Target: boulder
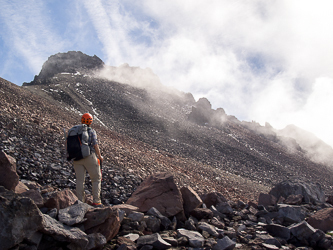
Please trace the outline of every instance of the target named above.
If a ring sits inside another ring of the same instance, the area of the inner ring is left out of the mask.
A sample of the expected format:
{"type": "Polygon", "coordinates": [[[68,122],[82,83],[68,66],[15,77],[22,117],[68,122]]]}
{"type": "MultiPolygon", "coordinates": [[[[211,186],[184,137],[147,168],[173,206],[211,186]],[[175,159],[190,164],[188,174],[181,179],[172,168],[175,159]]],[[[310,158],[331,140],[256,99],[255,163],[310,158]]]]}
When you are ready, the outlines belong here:
{"type": "Polygon", "coordinates": [[[285,240],[289,240],[291,236],[291,233],[289,228],[278,224],[269,224],[265,226],[266,229],[269,234],[275,237],[281,238],[285,240]]]}
{"type": "Polygon", "coordinates": [[[78,249],[87,249],[87,248],[89,241],[86,233],[85,233],[78,228],[76,227],[71,227],[63,224],[47,215],[43,214],[43,220],[41,232],[45,234],[49,235],[53,238],[58,241],[69,242],[78,249]]]}
{"type": "Polygon", "coordinates": [[[304,220],[305,219],[305,215],[303,214],[302,209],[300,206],[296,206],[283,204],[279,204],[278,207],[278,213],[279,217],[283,219],[283,221],[289,222],[292,223],[298,223],[304,220]]]}
{"type": "Polygon", "coordinates": [[[24,197],[27,197],[33,200],[35,204],[39,207],[42,207],[44,204],[43,198],[38,190],[36,190],[32,189],[27,191],[20,194],[24,197]]]}
{"type": "Polygon", "coordinates": [[[137,240],[137,245],[139,250],[142,246],[150,245],[154,247],[156,249],[167,249],[171,247],[171,244],[170,244],[163,240],[159,234],[158,233],[154,233],[154,234],[142,236],[137,240]]]}
{"type": "Polygon", "coordinates": [[[91,206],[78,200],[75,204],[66,208],[62,209],[59,210],[58,216],[58,220],[63,223],[70,226],[77,224],[83,221],[84,219],[84,217],[87,211],[92,208],[91,206]]]}
{"type": "Polygon", "coordinates": [[[161,229],[161,220],[158,218],[154,216],[150,215],[145,215],[144,218],[144,220],[147,226],[147,230],[152,232],[155,233],[160,231],[161,229]]]}
{"type": "Polygon", "coordinates": [[[187,230],[185,229],[178,229],[177,232],[179,238],[181,237],[185,237],[188,239],[190,247],[198,248],[203,247],[205,239],[204,238],[199,232],[187,230]]]}
{"type": "Polygon", "coordinates": [[[218,204],[217,204],[216,208],[220,213],[225,214],[231,214],[233,213],[233,209],[232,208],[228,202],[222,202],[218,204]]]}
{"type": "Polygon", "coordinates": [[[300,194],[296,194],[298,195],[289,195],[285,201],[283,202],[290,205],[301,205],[303,198],[304,197],[300,194]]]}
{"type": "Polygon", "coordinates": [[[272,206],[276,205],[277,201],[277,198],[275,196],[268,194],[260,193],[258,203],[258,205],[262,205],[267,207],[268,206],[272,206]]]}
{"type": "Polygon", "coordinates": [[[236,244],[237,243],[233,241],[227,236],[223,237],[223,238],[218,240],[217,243],[213,248],[213,250],[231,250],[235,248],[236,244]]]}
{"type": "Polygon", "coordinates": [[[14,193],[20,194],[25,192],[29,190],[29,189],[23,182],[19,181],[18,185],[16,186],[14,191],[16,192],[14,193]]]}
{"type": "Polygon", "coordinates": [[[308,223],[313,227],[317,229],[319,229],[325,232],[331,230],[333,230],[333,208],[326,208],[320,210],[313,215],[308,218],[308,223]]]}
{"type": "Polygon", "coordinates": [[[325,202],[325,195],[319,183],[314,184],[295,179],[296,180],[286,180],[282,182],[277,184],[276,186],[272,188],[269,194],[273,195],[278,198],[282,197],[286,198],[290,195],[297,195],[299,194],[303,196],[305,204],[306,203],[314,203],[318,202],[321,203],[325,202]]]}
{"type": "Polygon", "coordinates": [[[188,217],[191,211],[201,206],[203,202],[202,201],[198,194],[190,187],[182,187],[180,191],[181,191],[182,196],[183,200],[183,206],[185,214],[188,217]]]}
{"type": "Polygon", "coordinates": [[[183,212],[183,202],[182,197],[180,191],[176,185],[174,179],[172,175],[168,173],[157,173],[146,178],[128,200],[127,203],[128,204],[139,207],[139,212],[147,212],[150,208],[154,207],[160,211],[164,216],[168,217],[173,216],[179,213],[183,212]]]}
{"type": "Polygon", "coordinates": [[[203,195],[202,200],[205,205],[206,203],[206,205],[209,209],[212,205],[215,206],[220,203],[223,202],[227,202],[227,200],[221,193],[217,192],[210,192],[210,193],[203,195]]]}
{"type": "Polygon", "coordinates": [[[84,223],[85,231],[88,234],[97,233],[101,233],[106,239],[108,241],[115,237],[119,231],[121,225],[120,224],[119,213],[118,209],[110,208],[112,207],[108,207],[106,208],[98,208],[94,210],[87,212],[86,215],[87,221],[84,223]],[[104,220],[104,222],[100,223],[100,222],[104,220]]]}
{"type": "Polygon", "coordinates": [[[220,234],[216,231],[215,227],[205,222],[199,222],[198,224],[198,228],[203,231],[206,231],[207,232],[214,237],[218,237],[219,235],[220,234]]]}
{"type": "Polygon", "coordinates": [[[29,198],[19,196],[13,192],[6,190],[1,190],[4,191],[0,193],[0,225],[2,225],[0,228],[0,250],[4,250],[13,247],[21,242],[25,239],[29,239],[34,237],[35,233],[42,228],[42,214],[34,202],[29,198]]]}
{"type": "Polygon", "coordinates": [[[19,182],[19,177],[16,171],[16,160],[2,151],[0,151],[0,185],[5,187],[6,189],[14,191],[19,182]]]}
{"type": "Polygon", "coordinates": [[[74,204],[78,199],[74,193],[71,190],[67,189],[63,189],[65,190],[58,191],[53,193],[45,203],[44,206],[48,208],[57,208],[57,210],[59,210],[70,206],[74,204]]]}
{"type": "Polygon", "coordinates": [[[148,209],[147,215],[152,215],[160,219],[161,221],[162,226],[163,224],[164,229],[167,229],[172,223],[169,218],[166,218],[168,217],[162,215],[155,207],[152,207],[149,211],[148,209]]]}
{"type": "Polygon", "coordinates": [[[197,208],[193,210],[190,214],[191,215],[194,217],[199,220],[204,219],[209,219],[213,218],[214,214],[213,213],[210,209],[204,208],[197,208]]]}
{"type": "Polygon", "coordinates": [[[119,205],[114,205],[113,208],[115,208],[125,211],[126,215],[128,215],[132,212],[135,211],[139,211],[139,208],[138,207],[127,204],[117,204],[119,205]]]}
{"type": "Polygon", "coordinates": [[[88,249],[102,249],[103,247],[107,242],[105,237],[101,234],[97,233],[98,234],[89,234],[87,237],[89,242],[87,248],[88,249]]]}
{"type": "Polygon", "coordinates": [[[302,222],[289,226],[289,228],[291,232],[292,235],[296,237],[299,241],[304,241],[304,240],[308,241],[309,238],[314,234],[316,230],[310,225],[305,221],[302,221],[302,222]]]}

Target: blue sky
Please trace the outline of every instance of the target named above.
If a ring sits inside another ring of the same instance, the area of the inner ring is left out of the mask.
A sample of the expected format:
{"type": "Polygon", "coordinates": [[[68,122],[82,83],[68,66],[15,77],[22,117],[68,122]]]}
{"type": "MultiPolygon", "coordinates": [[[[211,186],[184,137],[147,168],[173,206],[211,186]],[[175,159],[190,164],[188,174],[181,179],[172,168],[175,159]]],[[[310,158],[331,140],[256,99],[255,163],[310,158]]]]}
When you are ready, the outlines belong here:
{"type": "Polygon", "coordinates": [[[288,124],[293,124],[312,132],[333,146],[332,119],[331,111],[333,106],[333,16],[331,12],[333,5],[332,0],[241,0],[170,0],[166,1],[148,0],[129,1],[99,0],[0,0],[0,76],[18,85],[32,80],[49,56],[59,52],[80,51],[92,56],[97,54],[107,65],[117,66],[127,63],[131,66],[150,67],[158,76],[163,84],[187,92],[191,92],[196,98],[207,97],[215,108],[223,107],[228,114],[247,121],[255,120],[263,125],[268,122],[276,128],[282,128],[288,124]]]}

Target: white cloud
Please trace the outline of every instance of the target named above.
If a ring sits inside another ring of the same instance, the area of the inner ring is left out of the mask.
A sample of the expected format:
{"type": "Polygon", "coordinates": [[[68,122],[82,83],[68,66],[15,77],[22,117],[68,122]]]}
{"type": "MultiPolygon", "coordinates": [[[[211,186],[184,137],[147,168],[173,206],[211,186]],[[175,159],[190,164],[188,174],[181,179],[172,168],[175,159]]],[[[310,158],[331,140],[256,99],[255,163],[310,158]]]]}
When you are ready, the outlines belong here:
{"type": "Polygon", "coordinates": [[[50,51],[57,53],[64,43],[54,35],[50,26],[51,21],[47,15],[48,11],[46,9],[43,1],[39,0],[35,0],[33,1],[11,1],[3,2],[2,0],[0,11],[1,18],[4,25],[3,29],[0,32],[9,48],[11,53],[18,57],[23,56],[27,66],[35,73],[39,72],[43,63],[50,55],[50,51]]]}

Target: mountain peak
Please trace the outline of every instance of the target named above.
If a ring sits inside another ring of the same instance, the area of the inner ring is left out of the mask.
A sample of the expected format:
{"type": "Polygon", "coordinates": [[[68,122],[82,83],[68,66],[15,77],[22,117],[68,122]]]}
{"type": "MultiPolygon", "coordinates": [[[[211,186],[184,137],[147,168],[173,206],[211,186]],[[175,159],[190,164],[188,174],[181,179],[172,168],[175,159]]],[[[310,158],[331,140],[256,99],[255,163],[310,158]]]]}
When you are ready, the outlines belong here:
{"type": "Polygon", "coordinates": [[[87,55],[79,51],[71,51],[64,53],[58,53],[49,57],[47,61],[43,65],[39,75],[36,75],[33,81],[29,83],[24,83],[23,86],[32,85],[36,85],[47,84],[47,79],[52,77],[56,74],[65,72],[68,73],[75,73],[78,71],[88,71],[102,68],[104,66],[104,62],[98,57],[96,55],[92,56],[87,55]]]}

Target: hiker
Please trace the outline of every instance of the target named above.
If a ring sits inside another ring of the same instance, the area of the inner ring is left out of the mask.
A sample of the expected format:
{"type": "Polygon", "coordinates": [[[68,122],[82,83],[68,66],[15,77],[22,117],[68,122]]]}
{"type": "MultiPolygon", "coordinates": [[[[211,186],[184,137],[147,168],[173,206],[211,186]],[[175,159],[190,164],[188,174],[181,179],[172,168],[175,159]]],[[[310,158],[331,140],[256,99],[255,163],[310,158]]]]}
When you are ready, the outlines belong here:
{"type": "Polygon", "coordinates": [[[74,137],[80,143],[81,147],[75,149],[80,156],[78,158],[76,153],[74,157],[69,153],[68,159],[74,159],[73,163],[76,175],[76,190],[77,196],[80,201],[85,202],[85,194],[84,185],[85,181],[86,171],[88,171],[92,184],[93,206],[101,206],[100,191],[101,193],[101,172],[99,162],[101,165],[103,161],[98,144],[97,139],[96,131],[90,127],[93,121],[92,115],[88,113],[82,114],[81,121],[82,125],[78,125],[69,130],[68,135],[66,142],[66,146],[70,153],[70,147],[75,143],[69,142],[67,141],[73,141],[69,137],[74,137]],[[72,130],[81,131],[81,137],[78,137],[79,132],[75,137],[70,135],[74,133],[70,131],[72,130]],[[86,149],[82,150],[82,144],[86,144],[86,149]],[[83,152],[87,151],[88,153],[83,152]]]}

